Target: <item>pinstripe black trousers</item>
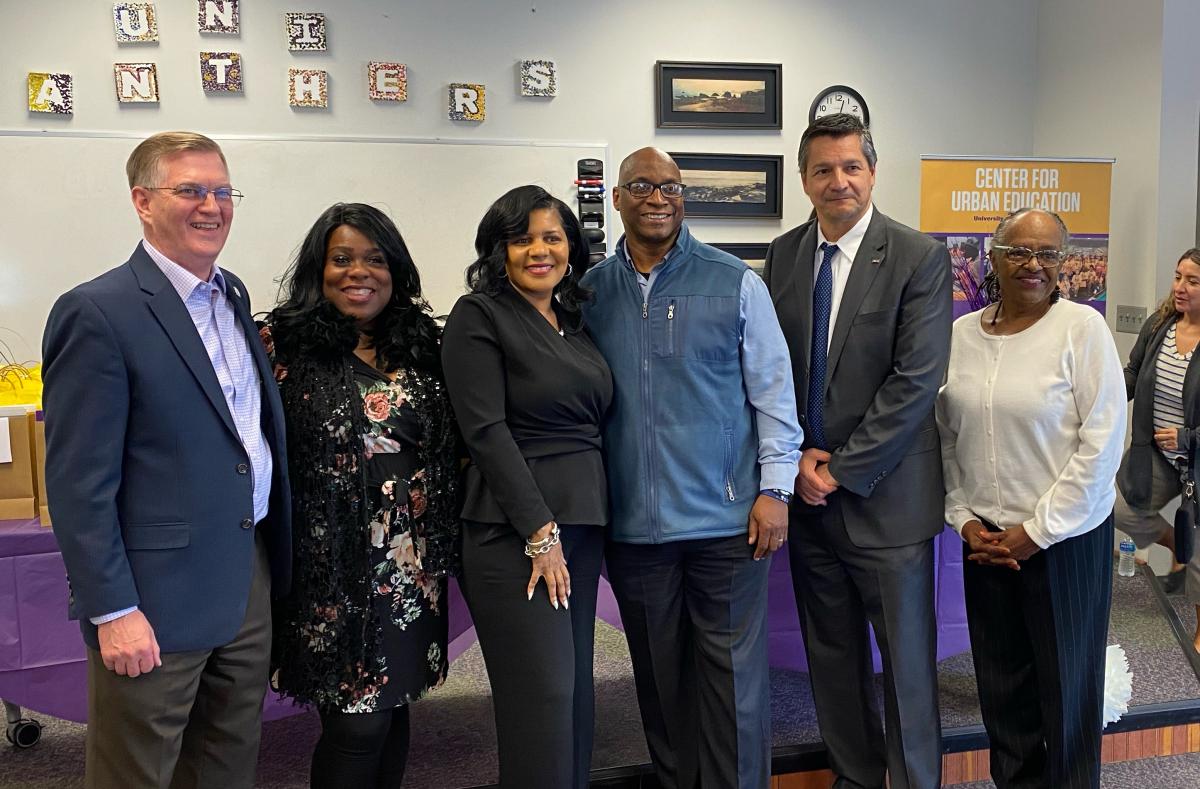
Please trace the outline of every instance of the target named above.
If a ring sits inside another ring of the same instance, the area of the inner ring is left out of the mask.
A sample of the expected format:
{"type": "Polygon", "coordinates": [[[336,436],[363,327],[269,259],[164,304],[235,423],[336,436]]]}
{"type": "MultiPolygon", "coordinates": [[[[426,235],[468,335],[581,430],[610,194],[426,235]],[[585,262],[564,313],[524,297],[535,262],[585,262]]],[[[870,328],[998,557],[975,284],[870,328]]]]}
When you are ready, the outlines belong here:
{"type": "Polygon", "coordinates": [[[1113,519],[1111,515],[1095,529],[1040,551],[1021,564],[1021,570],[979,565],[966,559],[969,550],[964,543],[964,581],[970,636],[983,719],[990,740],[992,777],[999,789],[1074,789],[1078,787],[1099,787],[1105,657],[1112,584],[1113,519]]]}

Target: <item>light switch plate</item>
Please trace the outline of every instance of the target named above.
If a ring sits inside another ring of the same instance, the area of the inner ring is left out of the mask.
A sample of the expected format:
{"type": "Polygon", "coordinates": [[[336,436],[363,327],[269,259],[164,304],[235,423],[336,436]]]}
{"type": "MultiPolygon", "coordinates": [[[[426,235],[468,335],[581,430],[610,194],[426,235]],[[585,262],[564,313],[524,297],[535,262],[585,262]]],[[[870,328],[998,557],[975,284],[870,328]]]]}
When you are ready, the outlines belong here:
{"type": "Polygon", "coordinates": [[[1117,305],[1116,331],[1135,334],[1139,332],[1146,319],[1146,308],[1139,306],[1117,305]]]}

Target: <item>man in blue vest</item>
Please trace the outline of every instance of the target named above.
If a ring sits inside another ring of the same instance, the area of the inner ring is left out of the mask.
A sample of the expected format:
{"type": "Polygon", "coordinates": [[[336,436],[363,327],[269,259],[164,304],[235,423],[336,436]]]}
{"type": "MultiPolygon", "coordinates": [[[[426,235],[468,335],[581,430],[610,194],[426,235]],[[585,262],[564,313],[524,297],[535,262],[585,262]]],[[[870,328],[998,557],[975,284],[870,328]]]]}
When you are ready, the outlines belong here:
{"type": "Polygon", "coordinates": [[[663,788],[706,786],[763,789],[769,782],[771,737],[767,647],[767,560],[787,539],[787,505],[793,489],[802,437],[797,418],[788,350],[765,285],[741,260],[696,240],[684,224],[684,187],[678,167],[664,151],[645,147],[623,160],[612,199],[626,229],[615,254],[590,270],[582,282],[596,293],[585,308],[588,328],[612,369],[615,393],[603,435],[612,506],[607,565],[628,640],[648,749],[663,788]]]}

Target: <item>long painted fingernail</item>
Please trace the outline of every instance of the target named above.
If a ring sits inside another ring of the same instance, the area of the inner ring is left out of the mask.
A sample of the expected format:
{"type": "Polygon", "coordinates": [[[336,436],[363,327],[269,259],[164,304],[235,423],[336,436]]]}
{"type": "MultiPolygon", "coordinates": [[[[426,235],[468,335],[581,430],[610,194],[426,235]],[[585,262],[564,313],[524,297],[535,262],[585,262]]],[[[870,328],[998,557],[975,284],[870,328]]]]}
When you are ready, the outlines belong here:
{"type": "Polygon", "coordinates": [[[527,598],[530,602],[532,600],[533,592],[533,590],[528,590],[528,594],[527,598]]]}
{"type": "Polygon", "coordinates": [[[552,600],[553,607],[554,607],[556,611],[559,607],[557,600],[552,600]]]}
{"type": "Polygon", "coordinates": [[[564,608],[569,610],[569,600],[564,600],[563,603],[564,608]]]}

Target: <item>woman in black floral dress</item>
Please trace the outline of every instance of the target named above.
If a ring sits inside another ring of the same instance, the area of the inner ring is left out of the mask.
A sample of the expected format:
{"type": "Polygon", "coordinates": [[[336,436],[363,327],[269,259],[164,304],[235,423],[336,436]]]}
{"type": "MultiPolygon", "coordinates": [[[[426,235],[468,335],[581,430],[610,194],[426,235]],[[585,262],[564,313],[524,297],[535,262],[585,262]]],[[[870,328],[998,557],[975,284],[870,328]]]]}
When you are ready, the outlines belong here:
{"type": "Polygon", "coordinates": [[[447,665],[446,577],[459,562],[455,513],[456,435],[439,364],[439,331],[421,294],[418,272],[395,225],[380,211],[364,204],[336,204],[324,212],[308,234],[282,285],[283,303],[269,315],[262,332],[275,362],[287,421],[289,471],[294,503],[293,587],[274,609],[274,681],[280,691],[319,708],[323,731],[312,758],[312,787],[400,787],[409,740],[408,704],[444,681],[447,665]]]}

